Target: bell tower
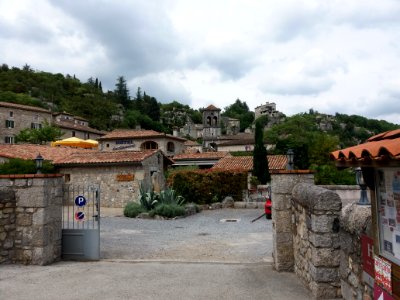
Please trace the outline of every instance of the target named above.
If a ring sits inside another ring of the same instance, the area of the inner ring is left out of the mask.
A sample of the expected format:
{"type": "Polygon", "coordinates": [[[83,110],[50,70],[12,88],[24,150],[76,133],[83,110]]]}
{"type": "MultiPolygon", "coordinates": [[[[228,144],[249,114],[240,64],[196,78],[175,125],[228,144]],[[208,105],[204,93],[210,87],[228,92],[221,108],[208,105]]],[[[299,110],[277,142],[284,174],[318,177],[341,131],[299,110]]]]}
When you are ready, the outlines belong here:
{"type": "Polygon", "coordinates": [[[221,109],[218,108],[213,105],[209,105],[208,107],[204,109],[203,114],[203,149],[206,151],[217,151],[216,143],[218,139],[221,135],[220,118],[220,113],[221,109]]]}

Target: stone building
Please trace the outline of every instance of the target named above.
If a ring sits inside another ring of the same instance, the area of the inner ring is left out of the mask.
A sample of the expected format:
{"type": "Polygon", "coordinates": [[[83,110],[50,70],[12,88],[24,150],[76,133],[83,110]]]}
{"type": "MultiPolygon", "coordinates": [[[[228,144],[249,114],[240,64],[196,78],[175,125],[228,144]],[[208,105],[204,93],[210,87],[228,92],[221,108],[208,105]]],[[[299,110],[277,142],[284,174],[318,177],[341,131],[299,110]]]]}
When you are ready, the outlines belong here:
{"type": "Polygon", "coordinates": [[[147,150],[154,150],[158,149],[162,150],[165,155],[172,156],[183,152],[185,147],[184,145],[185,139],[162,133],[152,130],[134,130],[118,129],[120,130],[115,130],[105,135],[98,139],[99,143],[99,148],[101,151],[122,150],[142,151],[147,150]]]}
{"type": "Polygon", "coordinates": [[[238,119],[227,117],[221,117],[221,120],[223,128],[224,134],[229,135],[235,135],[239,133],[240,129],[240,120],[238,119]]]}
{"type": "Polygon", "coordinates": [[[64,178],[66,183],[83,185],[96,183],[100,185],[101,195],[101,207],[124,207],[130,201],[137,201],[140,191],[140,185],[143,184],[145,188],[153,187],[155,191],[159,191],[163,189],[165,184],[164,173],[168,164],[172,164],[172,161],[165,157],[160,150],[155,150],[151,151],[107,151],[93,153],[87,152],[76,153],[54,161],[54,163],[59,169],[60,173],[64,174],[64,178]]]}
{"type": "Polygon", "coordinates": [[[49,110],[43,108],[6,102],[0,102],[0,144],[15,144],[15,136],[19,134],[21,130],[28,129],[40,129],[45,123],[52,124],[60,128],[64,134],[61,139],[75,136],[84,139],[96,139],[104,134],[103,132],[89,127],[88,121],[82,118],[66,113],[56,113],[54,114],[49,110]]]}
{"type": "Polygon", "coordinates": [[[203,114],[203,149],[210,151],[216,151],[216,142],[221,135],[220,117],[220,113],[221,109],[218,108],[213,105],[209,105],[208,107],[204,109],[203,114]]]}
{"type": "Polygon", "coordinates": [[[50,123],[52,119],[52,113],[48,110],[42,108],[11,103],[5,102],[0,102],[0,143],[12,144],[15,143],[15,137],[21,130],[29,128],[41,128],[45,122],[50,123]]]}
{"type": "Polygon", "coordinates": [[[284,119],[285,115],[282,113],[276,110],[276,104],[271,102],[272,103],[266,102],[266,104],[262,105],[259,106],[255,108],[255,119],[257,119],[262,116],[267,116],[268,118],[268,122],[266,126],[267,127],[269,128],[276,124],[278,124],[284,119]]]}
{"type": "Polygon", "coordinates": [[[71,137],[75,137],[83,139],[97,139],[105,134],[104,132],[97,130],[93,128],[89,127],[89,123],[86,119],[63,112],[64,113],[57,113],[53,114],[53,124],[61,129],[64,134],[61,138],[62,139],[71,137]]]}

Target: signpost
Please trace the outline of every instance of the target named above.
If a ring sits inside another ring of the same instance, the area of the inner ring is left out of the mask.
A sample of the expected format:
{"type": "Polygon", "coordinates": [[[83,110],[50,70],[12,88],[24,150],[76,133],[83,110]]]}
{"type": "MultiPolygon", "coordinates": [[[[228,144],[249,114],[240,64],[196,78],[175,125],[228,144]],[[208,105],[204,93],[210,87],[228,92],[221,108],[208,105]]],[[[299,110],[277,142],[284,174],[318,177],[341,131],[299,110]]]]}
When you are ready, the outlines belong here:
{"type": "Polygon", "coordinates": [[[75,204],[80,207],[82,207],[86,205],[86,198],[83,196],[77,196],[75,199],[75,204]]]}
{"type": "Polygon", "coordinates": [[[85,213],[81,211],[77,211],[75,214],[75,220],[79,221],[83,221],[85,217],[85,213]]]}

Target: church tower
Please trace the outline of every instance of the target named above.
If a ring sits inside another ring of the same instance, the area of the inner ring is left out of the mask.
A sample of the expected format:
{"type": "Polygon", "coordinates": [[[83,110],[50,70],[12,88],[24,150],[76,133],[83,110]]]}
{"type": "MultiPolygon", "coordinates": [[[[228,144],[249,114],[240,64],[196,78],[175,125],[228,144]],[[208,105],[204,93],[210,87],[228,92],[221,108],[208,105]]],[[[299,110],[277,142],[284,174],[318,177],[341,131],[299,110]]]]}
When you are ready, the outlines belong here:
{"type": "Polygon", "coordinates": [[[208,107],[204,109],[203,114],[203,149],[210,151],[217,151],[217,146],[216,142],[221,135],[220,118],[220,113],[221,109],[218,108],[213,105],[209,105],[208,107]]]}

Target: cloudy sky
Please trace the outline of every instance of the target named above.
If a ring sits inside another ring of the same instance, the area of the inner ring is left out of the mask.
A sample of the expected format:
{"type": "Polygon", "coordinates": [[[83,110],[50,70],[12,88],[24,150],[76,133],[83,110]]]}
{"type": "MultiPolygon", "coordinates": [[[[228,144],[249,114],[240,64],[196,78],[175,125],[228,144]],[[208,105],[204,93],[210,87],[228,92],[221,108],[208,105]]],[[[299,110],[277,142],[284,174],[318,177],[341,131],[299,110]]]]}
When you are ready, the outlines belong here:
{"type": "Polygon", "coordinates": [[[118,76],[125,76],[133,96],[138,86],[164,103],[176,100],[196,108],[213,104],[223,109],[238,98],[247,103],[251,110],[267,102],[275,102],[279,111],[291,115],[312,109],[329,114],[340,113],[353,114],[400,123],[400,0],[331,0],[327,1],[307,0],[127,0],[115,1],[87,0],[83,1],[61,0],[0,0],[0,63],[21,67],[26,63],[36,70],[75,75],[82,81],[94,76],[102,80],[103,88],[113,90],[118,76]]]}

